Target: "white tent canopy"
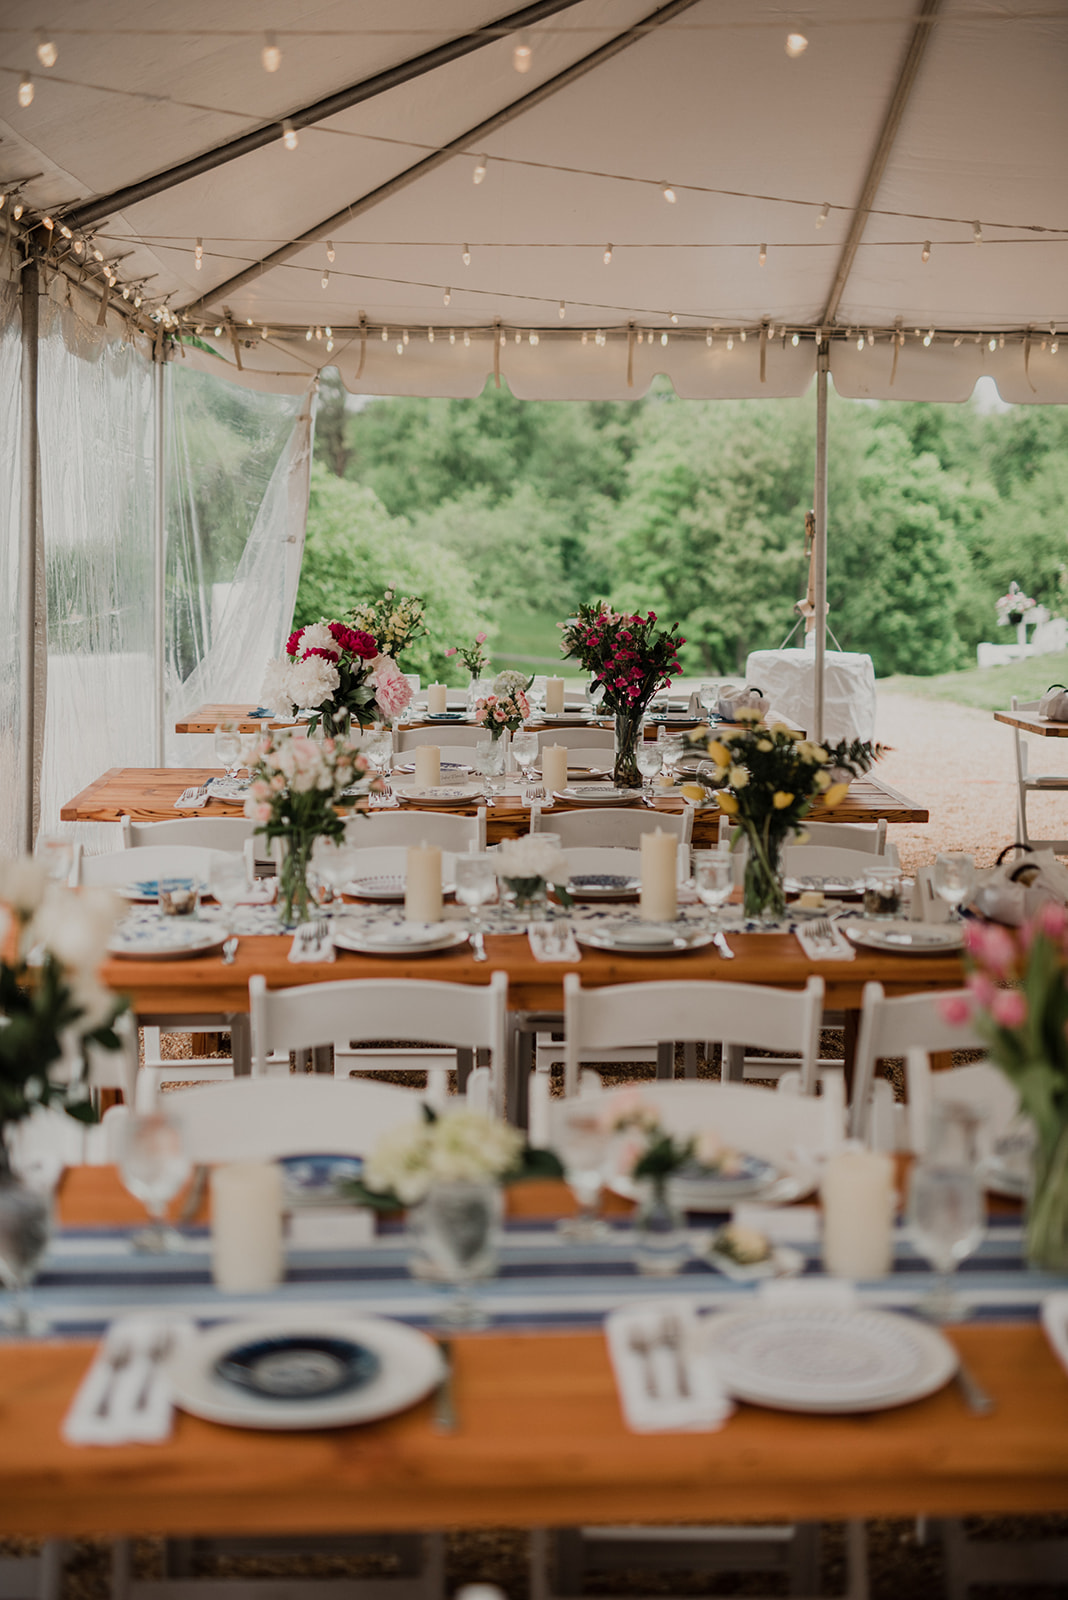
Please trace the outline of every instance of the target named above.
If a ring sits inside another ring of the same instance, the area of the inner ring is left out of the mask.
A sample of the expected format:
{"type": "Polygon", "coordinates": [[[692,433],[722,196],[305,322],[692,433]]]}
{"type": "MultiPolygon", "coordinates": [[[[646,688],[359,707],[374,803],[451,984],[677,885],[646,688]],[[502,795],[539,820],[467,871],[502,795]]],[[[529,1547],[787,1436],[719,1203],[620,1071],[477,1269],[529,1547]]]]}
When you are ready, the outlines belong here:
{"type": "Polygon", "coordinates": [[[219,353],[195,357],[255,386],[301,390],[319,367],[335,363],[354,392],[475,395],[494,371],[523,398],[632,398],[664,372],[684,397],[795,396],[810,384],[822,332],[836,389],[845,396],[963,400],[984,372],[1012,402],[1068,401],[1068,353],[1051,332],[1068,322],[1068,212],[1062,177],[1068,141],[1068,8],[1051,0],[817,0],[788,11],[765,0],[586,0],[526,7],[537,19],[526,28],[497,0],[364,0],[364,4],[185,0],[52,0],[6,7],[0,40],[0,174],[7,183],[39,173],[22,191],[27,220],[49,211],[53,260],[100,277],[94,249],[115,265],[116,288],[145,283],[143,313],[162,302],[219,353]],[[35,61],[33,29],[45,23],[59,56],[51,69],[35,61]],[[271,73],[263,67],[264,28],[274,28],[282,63],[271,73]],[[316,104],[360,84],[353,105],[318,116],[316,104]],[[32,105],[15,105],[20,75],[33,65],[32,105]],[[796,58],[784,50],[788,25],[810,41],[796,58]],[[530,44],[529,71],[515,71],[516,43],[530,44]],[[451,45],[456,58],[425,67],[427,54],[451,45]],[[280,122],[289,117],[299,142],[287,149],[280,122]]]}

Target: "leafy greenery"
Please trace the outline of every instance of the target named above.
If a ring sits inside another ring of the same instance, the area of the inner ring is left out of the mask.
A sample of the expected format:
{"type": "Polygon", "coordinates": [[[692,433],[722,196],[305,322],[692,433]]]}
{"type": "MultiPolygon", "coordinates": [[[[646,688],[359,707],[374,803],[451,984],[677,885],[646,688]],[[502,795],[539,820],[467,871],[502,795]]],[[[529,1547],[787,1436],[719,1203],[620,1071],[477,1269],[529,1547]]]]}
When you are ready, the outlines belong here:
{"type": "Polygon", "coordinates": [[[1068,651],[1040,656],[989,668],[972,668],[930,677],[896,676],[886,679],[883,685],[887,690],[934,700],[944,700],[992,711],[1007,708],[1013,695],[1024,701],[1039,699],[1050,686],[1063,679],[1068,672],[1068,651]]]}

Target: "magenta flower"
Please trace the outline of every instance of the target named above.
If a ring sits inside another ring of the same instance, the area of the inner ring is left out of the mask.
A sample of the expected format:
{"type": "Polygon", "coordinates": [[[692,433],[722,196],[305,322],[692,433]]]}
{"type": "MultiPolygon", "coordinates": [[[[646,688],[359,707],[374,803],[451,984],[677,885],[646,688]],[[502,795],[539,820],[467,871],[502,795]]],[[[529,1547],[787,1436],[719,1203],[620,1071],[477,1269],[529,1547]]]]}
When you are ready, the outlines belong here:
{"type": "Polygon", "coordinates": [[[995,991],[990,1007],[993,1018],[1000,1026],[1010,1029],[1021,1028],[1027,1020],[1028,1008],[1026,999],[1020,991],[1015,989],[1000,989],[995,991]]]}

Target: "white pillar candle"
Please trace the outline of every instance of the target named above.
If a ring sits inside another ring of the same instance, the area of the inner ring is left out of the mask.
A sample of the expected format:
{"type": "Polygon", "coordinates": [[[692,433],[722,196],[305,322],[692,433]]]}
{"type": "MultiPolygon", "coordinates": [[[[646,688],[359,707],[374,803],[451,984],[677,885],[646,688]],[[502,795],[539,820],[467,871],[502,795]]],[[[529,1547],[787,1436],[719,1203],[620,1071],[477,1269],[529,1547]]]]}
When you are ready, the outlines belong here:
{"type": "Polygon", "coordinates": [[[664,922],[675,920],[677,912],[677,837],[658,828],[654,833],[643,834],[641,838],[641,893],[640,906],[642,918],[649,921],[664,922]]]}
{"type": "Polygon", "coordinates": [[[212,1274],[217,1288],[230,1293],[260,1292],[272,1288],[282,1280],[284,1263],[282,1224],[283,1187],[280,1169],[272,1163],[242,1162],[216,1167],[211,1176],[212,1217],[212,1274]]]}
{"type": "Polygon", "coordinates": [[[557,677],[548,677],[546,681],[545,702],[545,709],[548,714],[562,714],[564,710],[564,679],[557,677]]]}
{"type": "Polygon", "coordinates": [[[821,1183],[823,1235],[822,1251],[825,1270],[835,1276],[853,1279],[871,1279],[887,1275],[892,1265],[892,1230],[894,1203],[893,1162],[889,1156],[860,1149],[846,1149],[829,1159],[821,1183]]]}
{"type": "Polygon", "coordinates": [[[542,778],[547,794],[551,797],[553,793],[563,790],[567,786],[568,778],[568,751],[566,747],[557,745],[548,745],[542,747],[541,756],[542,778]]]}
{"type": "Polygon", "coordinates": [[[435,682],[428,685],[427,698],[427,710],[430,715],[440,715],[445,713],[447,709],[447,689],[445,684],[435,682]]]}
{"type": "Polygon", "coordinates": [[[434,787],[440,785],[440,747],[435,745],[422,745],[416,747],[414,754],[415,782],[416,787],[434,787]]]}
{"type": "Polygon", "coordinates": [[[425,842],[416,847],[408,847],[405,895],[405,919],[418,922],[435,923],[442,919],[442,853],[438,847],[428,846],[425,842]]]}

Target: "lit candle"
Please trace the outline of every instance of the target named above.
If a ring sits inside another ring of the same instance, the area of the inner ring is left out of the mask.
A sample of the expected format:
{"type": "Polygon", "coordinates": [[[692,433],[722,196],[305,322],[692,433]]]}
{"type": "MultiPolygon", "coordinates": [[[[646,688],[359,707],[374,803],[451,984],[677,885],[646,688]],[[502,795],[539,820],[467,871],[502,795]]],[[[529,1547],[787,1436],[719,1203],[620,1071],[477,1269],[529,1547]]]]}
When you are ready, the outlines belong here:
{"type": "Polygon", "coordinates": [[[550,745],[542,747],[541,756],[542,778],[548,797],[566,788],[568,779],[568,751],[566,747],[557,745],[550,745]]]}
{"type": "Polygon", "coordinates": [[[244,1162],[217,1166],[211,1176],[212,1214],[212,1274],[217,1288],[230,1293],[247,1293],[269,1290],[282,1280],[284,1263],[282,1224],[282,1178],[280,1169],[272,1163],[244,1162]]]}
{"type": "Polygon", "coordinates": [[[422,745],[415,748],[415,787],[434,787],[440,785],[440,747],[435,745],[422,745]]]}
{"type": "Polygon", "coordinates": [[[423,843],[416,847],[408,847],[405,894],[405,920],[427,923],[438,923],[442,918],[442,854],[440,848],[423,843]]]}
{"type": "Polygon", "coordinates": [[[673,921],[677,913],[677,837],[658,828],[654,833],[643,834],[641,838],[641,915],[645,920],[657,922],[673,921]]]}
{"type": "Polygon", "coordinates": [[[435,682],[428,685],[427,698],[427,710],[430,715],[440,715],[445,713],[447,709],[447,689],[445,684],[435,682]]]}
{"type": "Polygon", "coordinates": [[[859,1149],[843,1150],[828,1161],[821,1183],[823,1222],[823,1260],[826,1271],[841,1278],[870,1279],[887,1275],[892,1265],[892,1227],[894,1206],[893,1163],[890,1156],[859,1149]]]}
{"type": "Polygon", "coordinates": [[[564,679],[557,677],[548,677],[546,681],[545,702],[545,709],[547,714],[562,714],[564,710],[564,679]]]}

